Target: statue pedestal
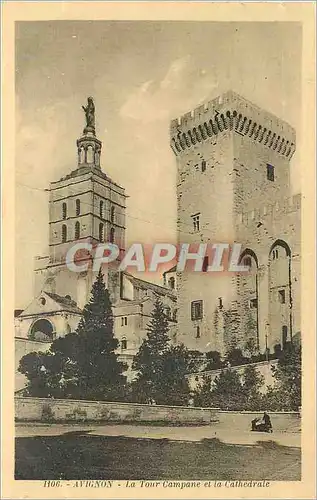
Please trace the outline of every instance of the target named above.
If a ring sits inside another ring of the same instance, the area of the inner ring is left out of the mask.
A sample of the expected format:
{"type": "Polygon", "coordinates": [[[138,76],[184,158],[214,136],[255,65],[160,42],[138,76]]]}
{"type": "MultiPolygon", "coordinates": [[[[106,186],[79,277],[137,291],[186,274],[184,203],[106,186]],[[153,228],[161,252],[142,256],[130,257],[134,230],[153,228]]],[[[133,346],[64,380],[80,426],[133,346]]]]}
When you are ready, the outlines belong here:
{"type": "Polygon", "coordinates": [[[84,135],[95,136],[95,128],[91,126],[88,126],[84,128],[83,133],[84,135]]]}

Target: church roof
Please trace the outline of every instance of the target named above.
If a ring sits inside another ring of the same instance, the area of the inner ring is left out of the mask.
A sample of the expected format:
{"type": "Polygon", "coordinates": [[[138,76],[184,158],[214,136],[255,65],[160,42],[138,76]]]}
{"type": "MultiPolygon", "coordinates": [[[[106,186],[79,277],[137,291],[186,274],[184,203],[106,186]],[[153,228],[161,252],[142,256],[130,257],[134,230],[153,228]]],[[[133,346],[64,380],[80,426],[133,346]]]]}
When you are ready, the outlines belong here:
{"type": "Polygon", "coordinates": [[[75,313],[82,313],[82,311],[77,305],[75,301],[74,301],[70,298],[66,296],[61,296],[57,294],[49,292],[45,292],[46,294],[56,302],[63,307],[64,310],[75,313]]]}
{"type": "Polygon", "coordinates": [[[129,273],[126,272],[124,273],[127,277],[132,283],[134,285],[142,289],[149,289],[160,295],[166,295],[172,298],[175,298],[175,293],[170,289],[166,287],[159,285],[155,283],[149,282],[134,276],[129,273]]]}
{"type": "Polygon", "coordinates": [[[94,166],[86,166],[86,165],[78,168],[70,172],[70,173],[56,181],[51,182],[51,184],[54,184],[59,182],[62,181],[68,180],[79,176],[91,173],[96,175],[105,180],[121,188],[122,190],[122,186],[112,180],[108,175],[104,173],[101,169],[94,166]]]}

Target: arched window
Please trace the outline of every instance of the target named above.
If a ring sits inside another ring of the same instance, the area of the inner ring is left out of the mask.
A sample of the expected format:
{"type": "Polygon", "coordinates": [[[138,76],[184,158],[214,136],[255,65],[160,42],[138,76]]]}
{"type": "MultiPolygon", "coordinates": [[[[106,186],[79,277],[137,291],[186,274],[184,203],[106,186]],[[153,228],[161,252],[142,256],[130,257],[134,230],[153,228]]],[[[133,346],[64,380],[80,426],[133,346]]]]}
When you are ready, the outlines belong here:
{"type": "Polygon", "coordinates": [[[80,215],[80,200],[78,199],[76,199],[76,216],[80,215]]]}
{"type": "Polygon", "coordinates": [[[104,241],[104,227],[103,223],[100,223],[99,226],[99,241],[102,242],[104,241]]]}
{"type": "Polygon", "coordinates": [[[103,218],[103,213],[104,203],[101,199],[100,203],[100,207],[99,205],[100,211],[100,217],[103,218]]]}
{"type": "Polygon", "coordinates": [[[67,241],[67,227],[64,223],[62,226],[62,241],[63,243],[67,241]]]}
{"type": "Polygon", "coordinates": [[[113,206],[112,205],[110,215],[110,219],[113,224],[114,221],[115,211],[115,207],[113,206]]]}
{"type": "Polygon", "coordinates": [[[62,218],[65,220],[67,217],[67,205],[65,201],[62,205],[62,218]]]}
{"type": "Polygon", "coordinates": [[[75,238],[76,240],[80,238],[80,225],[79,221],[76,221],[75,226],[75,238]]]}
{"type": "Polygon", "coordinates": [[[99,166],[100,160],[100,154],[97,150],[97,152],[95,152],[95,165],[98,166],[99,166]]]}
{"type": "Polygon", "coordinates": [[[39,319],[34,322],[31,328],[29,334],[29,339],[45,342],[51,342],[54,338],[54,329],[52,323],[46,319],[39,319]]]}
{"type": "Polygon", "coordinates": [[[121,340],[121,348],[122,350],[126,350],[127,348],[127,340],[124,336],[121,340]]]}
{"type": "Polygon", "coordinates": [[[80,151],[80,163],[85,163],[85,152],[84,148],[81,148],[80,151]]]}
{"type": "Polygon", "coordinates": [[[94,155],[93,148],[92,146],[88,146],[87,151],[87,163],[93,163],[94,159],[94,155]]]}
{"type": "Polygon", "coordinates": [[[115,233],[115,232],[114,228],[111,228],[110,231],[110,239],[109,237],[110,243],[114,243],[115,233]]]}

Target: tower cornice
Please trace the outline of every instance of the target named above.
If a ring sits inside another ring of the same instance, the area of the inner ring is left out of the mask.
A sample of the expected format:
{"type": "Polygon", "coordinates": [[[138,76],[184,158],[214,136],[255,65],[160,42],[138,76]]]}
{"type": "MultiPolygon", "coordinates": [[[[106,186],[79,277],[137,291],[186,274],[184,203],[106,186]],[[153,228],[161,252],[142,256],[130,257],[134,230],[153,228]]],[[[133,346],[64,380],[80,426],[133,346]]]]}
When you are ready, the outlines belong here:
{"type": "Polygon", "coordinates": [[[261,144],[290,159],[296,150],[296,136],[295,131],[289,124],[270,113],[263,110],[232,91],[230,91],[213,100],[201,105],[190,112],[171,122],[170,132],[171,138],[171,148],[177,156],[189,148],[227,131],[231,131],[261,144]]]}

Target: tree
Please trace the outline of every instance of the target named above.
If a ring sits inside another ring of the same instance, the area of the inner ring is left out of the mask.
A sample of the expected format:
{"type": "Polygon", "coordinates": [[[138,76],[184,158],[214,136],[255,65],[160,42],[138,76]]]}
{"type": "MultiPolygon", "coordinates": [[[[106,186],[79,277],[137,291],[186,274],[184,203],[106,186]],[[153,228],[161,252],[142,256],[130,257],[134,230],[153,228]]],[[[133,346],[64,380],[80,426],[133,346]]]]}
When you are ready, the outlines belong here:
{"type": "Polygon", "coordinates": [[[249,358],[245,357],[241,349],[237,347],[232,347],[227,353],[225,357],[224,363],[229,365],[230,366],[235,366],[245,364],[249,362],[249,358]]]}
{"type": "Polygon", "coordinates": [[[204,376],[203,379],[202,383],[200,383],[194,392],[194,402],[195,406],[202,407],[211,407],[213,403],[212,394],[212,382],[210,377],[204,376]]]}
{"type": "Polygon", "coordinates": [[[165,313],[163,304],[158,298],[154,304],[151,319],[147,327],[147,335],[142,343],[138,352],[133,361],[132,369],[138,373],[133,383],[133,392],[137,401],[146,403],[151,402],[157,402],[162,400],[162,389],[161,384],[164,377],[164,366],[165,361],[164,356],[169,349],[170,339],[168,335],[169,327],[168,319],[165,313]]]}
{"type": "Polygon", "coordinates": [[[91,298],[84,308],[82,317],[75,333],[71,333],[55,340],[47,353],[32,353],[23,357],[20,363],[19,371],[29,378],[28,391],[29,395],[41,394],[41,396],[68,397],[80,399],[103,400],[122,400],[124,396],[126,378],[122,372],[126,367],[117,360],[118,356],[115,352],[119,342],[114,338],[113,329],[113,318],[110,297],[103,280],[101,269],[92,287],[91,298]]]}
{"type": "Polygon", "coordinates": [[[71,333],[57,339],[52,344],[47,352],[32,352],[24,356],[20,361],[18,370],[27,377],[28,383],[24,391],[26,395],[34,397],[53,397],[58,398],[77,397],[77,374],[76,365],[74,361],[74,353],[76,350],[78,342],[78,338],[75,333],[71,333]]]}
{"type": "Polygon", "coordinates": [[[18,371],[26,376],[28,380],[28,384],[24,390],[25,395],[33,397],[46,397],[53,396],[56,392],[58,397],[60,396],[59,391],[54,390],[54,385],[45,365],[49,366],[49,362],[52,355],[42,352],[32,352],[25,355],[20,361],[18,371]]]}
{"type": "Polygon", "coordinates": [[[188,368],[190,357],[187,349],[182,344],[177,346],[170,346],[168,350],[163,355],[163,375],[160,381],[159,392],[160,396],[157,395],[157,403],[171,405],[187,405],[189,401],[190,391],[186,375],[188,372],[188,368]]]}
{"type": "Polygon", "coordinates": [[[249,337],[245,344],[244,349],[248,357],[252,359],[252,358],[256,357],[255,356],[258,352],[257,344],[255,338],[253,337],[249,337]]]}
{"type": "Polygon", "coordinates": [[[187,367],[188,373],[192,373],[199,372],[204,369],[205,371],[205,358],[204,354],[200,351],[196,350],[187,350],[188,356],[188,365],[187,367]]]}
{"type": "Polygon", "coordinates": [[[297,411],[301,404],[301,383],[302,369],[301,346],[297,344],[293,345],[288,343],[287,345],[281,354],[276,367],[272,367],[273,375],[276,381],[275,389],[279,394],[281,405],[281,409],[297,411]]]}
{"type": "Polygon", "coordinates": [[[211,400],[212,406],[218,407],[224,410],[239,410],[243,409],[244,404],[244,400],[243,387],[239,376],[237,372],[233,370],[229,369],[225,369],[215,378],[213,386],[211,393],[211,400]]]}
{"type": "Polygon", "coordinates": [[[119,345],[118,340],[114,338],[112,308],[109,293],[105,286],[102,273],[100,269],[92,288],[90,301],[84,307],[83,314],[77,330],[78,340],[78,347],[75,353],[75,359],[77,370],[79,396],[85,399],[121,400],[124,396],[126,377],[122,374],[126,367],[124,364],[118,361],[118,356],[115,352],[119,345]]]}
{"type": "Polygon", "coordinates": [[[221,354],[217,351],[210,351],[206,353],[206,357],[207,363],[205,369],[206,371],[211,370],[219,369],[223,367],[223,363],[221,359],[221,354]]]}
{"type": "Polygon", "coordinates": [[[249,365],[244,369],[243,376],[243,385],[242,390],[244,398],[244,410],[259,410],[261,405],[261,396],[260,389],[263,385],[264,381],[264,377],[259,372],[254,365],[249,365]]]}

